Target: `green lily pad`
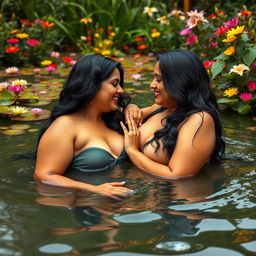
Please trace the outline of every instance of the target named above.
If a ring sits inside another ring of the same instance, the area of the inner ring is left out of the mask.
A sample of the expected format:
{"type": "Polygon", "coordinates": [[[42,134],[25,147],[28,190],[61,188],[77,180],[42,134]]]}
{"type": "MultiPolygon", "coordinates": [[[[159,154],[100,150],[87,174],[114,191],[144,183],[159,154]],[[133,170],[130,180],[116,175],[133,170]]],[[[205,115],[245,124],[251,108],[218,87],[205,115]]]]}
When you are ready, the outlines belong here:
{"type": "Polygon", "coordinates": [[[22,121],[36,121],[45,119],[49,118],[51,112],[48,110],[44,110],[46,109],[42,110],[39,114],[34,114],[34,113],[30,111],[21,115],[9,115],[9,116],[11,120],[22,121]]]}
{"type": "Polygon", "coordinates": [[[10,126],[11,129],[24,130],[29,129],[31,126],[27,124],[15,124],[10,126]]]}
{"type": "Polygon", "coordinates": [[[40,130],[36,128],[32,128],[34,129],[28,129],[27,131],[32,133],[33,132],[38,132],[40,130]]]}
{"type": "Polygon", "coordinates": [[[34,106],[32,107],[37,106],[42,106],[47,105],[51,103],[51,100],[41,100],[37,101],[34,101],[24,102],[23,105],[28,106],[34,106]]]}
{"type": "Polygon", "coordinates": [[[240,100],[237,99],[225,98],[221,98],[217,100],[218,103],[225,104],[233,104],[238,102],[240,100]]]}
{"type": "Polygon", "coordinates": [[[7,106],[11,105],[15,102],[16,98],[17,97],[15,97],[10,93],[6,91],[4,91],[0,93],[0,106],[7,106]]]}
{"type": "Polygon", "coordinates": [[[25,131],[20,129],[8,129],[4,131],[2,131],[3,134],[8,135],[19,135],[25,133],[25,131]]]}

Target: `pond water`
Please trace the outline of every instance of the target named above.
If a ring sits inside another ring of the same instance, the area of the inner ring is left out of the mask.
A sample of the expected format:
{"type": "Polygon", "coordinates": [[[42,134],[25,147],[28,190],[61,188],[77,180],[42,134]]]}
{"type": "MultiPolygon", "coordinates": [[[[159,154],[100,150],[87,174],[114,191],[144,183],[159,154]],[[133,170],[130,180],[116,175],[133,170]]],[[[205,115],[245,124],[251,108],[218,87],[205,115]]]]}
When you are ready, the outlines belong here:
{"type": "MultiPolygon", "coordinates": [[[[44,121],[26,122],[19,122],[31,125],[30,130],[21,135],[9,136],[0,133],[0,220],[0,255],[73,255],[131,256],[158,255],[219,255],[223,256],[250,255],[255,255],[256,251],[256,134],[255,130],[256,122],[249,116],[239,116],[233,113],[222,113],[223,122],[227,147],[227,155],[232,157],[232,160],[225,160],[222,165],[209,167],[193,178],[178,180],[164,180],[144,173],[127,162],[104,174],[92,174],[85,177],[73,177],[94,184],[98,184],[108,181],[126,181],[126,186],[136,191],[133,195],[118,201],[95,194],[54,187],[35,183],[32,178],[34,167],[34,161],[30,159],[23,159],[16,161],[11,160],[13,154],[34,151],[38,134],[32,129],[39,129],[44,121]]],[[[148,60],[139,59],[132,62],[125,62],[128,93],[133,97],[133,101],[143,106],[152,102],[152,95],[146,91],[152,64],[148,60]],[[132,74],[144,74],[135,83],[132,74]]],[[[19,123],[4,117],[0,117],[0,126],[5,127],[19,123]]],[[[43,74],[39,79],[44,80],[49,78],[43,74]]],[[[55,79],[63,79],[63,76],[55,75],[55,79]]],[[[34,76],[27,76],[33,82],[34,76]]],[[[46,107],[51,108],[54,103],[46,107]]]]}

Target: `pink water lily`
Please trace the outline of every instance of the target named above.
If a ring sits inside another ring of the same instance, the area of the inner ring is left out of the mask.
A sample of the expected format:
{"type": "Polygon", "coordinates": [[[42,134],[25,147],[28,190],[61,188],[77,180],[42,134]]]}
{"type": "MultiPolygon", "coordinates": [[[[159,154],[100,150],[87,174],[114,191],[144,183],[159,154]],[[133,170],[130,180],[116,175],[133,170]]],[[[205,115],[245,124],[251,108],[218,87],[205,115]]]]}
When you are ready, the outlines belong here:
{"type": "Polygon", "coordinates": [[[192,44],[196,41],[198,37],[197,38],[197,34],[196,36],[194,33],[190,35],[187,39],[186,43],[187,45],[192,44]]]}
{"type": "Polygon", "coordinates": [[[248,101],[251,100],[252,96],[252,93],[242,93],[238,96],[244,101],[248,101]]]}
{"type": "Polygon", "coordinates": [[[247,83],[248,90],[249,89],[255,91],[256,89],[256,81],[251,81],[247,83]]]}

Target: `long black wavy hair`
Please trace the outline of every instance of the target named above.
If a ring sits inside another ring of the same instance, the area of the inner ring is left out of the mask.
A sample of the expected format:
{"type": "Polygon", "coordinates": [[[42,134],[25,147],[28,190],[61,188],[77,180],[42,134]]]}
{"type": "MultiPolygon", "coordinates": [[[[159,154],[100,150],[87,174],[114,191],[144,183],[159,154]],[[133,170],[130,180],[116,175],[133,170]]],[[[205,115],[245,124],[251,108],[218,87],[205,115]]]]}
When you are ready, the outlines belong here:
{"type": "MultiPolygon", "coordinates": [[[[179,49],[178,49],[167,52],[158,54],[157,57],[164,86],[168,94],[176,99],[177,103],[177,107],[174,112],[166,117],[162,120],[163,128],[155,132],[153,138],[144,144],[144,147],[151,143],[156,143],[156,151],[159,149],[160,145],[159,139],[163,143],[163,147],[167,152],[168,156],[171,156],[174,150],[176,143],[180,124],[185,122],[190,115],[194,113],[202,113],[202,125],[204,116],[202,112],[204,111],[209,113],[214,120],[215,126],[216,139],[214,151],[211,157],[211,162],[219,162],[223,157],[225,149],[225,143],[222,137],[222,129],[217,102],[210,86],[210,80],[206,70],[202,62],[197,55],[187,50],[179,49]]],[[[146,117],[145,121],[155,114],[163,111],[167,108],[161,107],[146,117]]]]}
{"type": "MultiPolygon", "coordinates": [[[[44,133],[53,122],[57,118],[63,115],[74,113],[92,101],[101,87],[102,82],[110,77],[116,67],[120,73],[120,85],[123,89],[124,79],[124,71],[120,63],[106,57],[99,55],[86,55],[79,59],[73,67],[64,85],[59,98],[59,103],[52,111],[47,123],[42,129],[39,135],[38,143],[44,133]]],[[[117,131],[122,134],[123,132],[119,122],[123,119],[123,113],[119,110],[108,112],[109,113],[103,113],[103,119],[106,125],[110,128],[117,131]]],[[[120,108],[124,108],[129,102],[131,98],[127,95],[123,94],[119,96],[118,105],[120,108]]]]}

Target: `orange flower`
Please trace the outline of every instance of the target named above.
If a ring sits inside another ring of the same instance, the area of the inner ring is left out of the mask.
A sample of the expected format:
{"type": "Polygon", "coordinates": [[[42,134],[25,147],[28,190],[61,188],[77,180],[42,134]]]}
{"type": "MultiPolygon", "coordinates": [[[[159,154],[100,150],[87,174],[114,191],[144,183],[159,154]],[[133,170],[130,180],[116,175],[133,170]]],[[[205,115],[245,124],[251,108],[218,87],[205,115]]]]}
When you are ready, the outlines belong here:
{"type": "Polygon", "coordinates": [[[147,45],[143,44],[142,45],[138,45],[137,48],[137,49],[142,50],[147,48],[147,45]]]}
{"type": "Polygon", "coordinates": [[[53,24],[55,23],[50,23],[47,21],[43,21],[42,24],[44,27],[49,28],[55,25],[53,24]]]}
{"type": "Polygon", "coordinates": [[[15,53],[19,51],[21,49],[19,47],[15,46],[10,46],[12,47],[7,47],[5,51],[7,53],[15,53]]]}
{"type": "Polygon", "coordinates": [[[227,48],[224,52],[224,54],[229,56],[233,54],[235,51],[235,47],[233,46],[231,46],[227,48]]]}

